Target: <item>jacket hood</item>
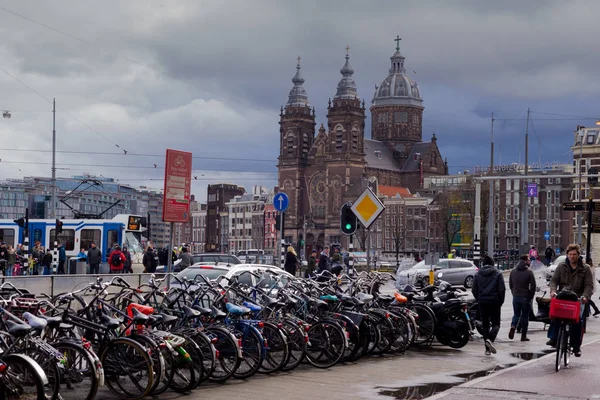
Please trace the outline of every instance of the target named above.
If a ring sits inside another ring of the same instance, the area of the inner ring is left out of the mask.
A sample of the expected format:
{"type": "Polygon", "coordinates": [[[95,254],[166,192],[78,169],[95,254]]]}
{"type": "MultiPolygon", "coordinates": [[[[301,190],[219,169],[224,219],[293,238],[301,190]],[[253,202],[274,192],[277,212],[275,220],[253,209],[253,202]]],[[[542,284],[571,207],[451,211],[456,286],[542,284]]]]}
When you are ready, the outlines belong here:
{"type": "Polygon", "coordinates": [[[526,270],[528,268],[527,263],[525,260],[519,260],[516,266],[516,269],[521,270],[526,270]]]}
{"type": "Polygon", "coordinates": [[[492,265],[485,265],[481,267],[478,272],[479,273],[483,276],[490,276],[494,275],[499,272],[498,271],[496,267],[492,265]]]}

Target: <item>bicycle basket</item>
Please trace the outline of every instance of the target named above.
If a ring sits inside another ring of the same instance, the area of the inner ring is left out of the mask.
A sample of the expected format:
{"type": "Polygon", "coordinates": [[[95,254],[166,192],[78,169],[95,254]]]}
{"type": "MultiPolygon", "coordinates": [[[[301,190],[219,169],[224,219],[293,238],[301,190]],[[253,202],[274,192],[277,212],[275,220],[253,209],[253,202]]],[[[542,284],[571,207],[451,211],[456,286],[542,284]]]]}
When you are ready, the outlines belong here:
{"type": "Polygon", "coordinates": [[[561,300],[556,298],[551,300],[550,307],[550,319],[555,320],[566,320],[574,323],[578,323],[580,319],[580,302],[578,301],[561,300]]]}
{"type": "Polygon", "coordinates": [[[28,312],[36,316],[39,308],[39,302],[37,299],[33,298],[19,297],[21,298],[13,298],[7,307],[6,307],[8,311],[17,316],[21,317],[23,313],[28,312]]]}

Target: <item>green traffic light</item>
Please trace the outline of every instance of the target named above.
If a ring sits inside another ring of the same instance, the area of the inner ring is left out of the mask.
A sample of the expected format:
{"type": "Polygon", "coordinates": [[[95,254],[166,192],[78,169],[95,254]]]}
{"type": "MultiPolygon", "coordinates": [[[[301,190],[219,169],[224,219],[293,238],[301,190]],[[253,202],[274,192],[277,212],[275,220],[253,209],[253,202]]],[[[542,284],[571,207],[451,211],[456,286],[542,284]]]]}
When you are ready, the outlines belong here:
{"type": "Polygon", "coordinates": [[[352,224],[347,223],[345,226],[346,230],[350,230],[352,226],[350,225],[352,224]]]}

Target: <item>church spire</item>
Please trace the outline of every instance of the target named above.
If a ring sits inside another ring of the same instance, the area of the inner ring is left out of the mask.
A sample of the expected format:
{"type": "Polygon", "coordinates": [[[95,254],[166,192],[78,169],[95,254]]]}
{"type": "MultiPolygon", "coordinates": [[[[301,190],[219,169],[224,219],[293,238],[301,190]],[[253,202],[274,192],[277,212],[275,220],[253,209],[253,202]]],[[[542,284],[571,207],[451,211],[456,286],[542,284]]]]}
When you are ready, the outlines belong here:
{"type": "Polygon", "coordinates": [[[340,72],[343,76],[339,83],[338,83],[336,96],[333,98],[336,99],[342,98],[351,99],[358,98],[355,81],[352,78],[354,71],[351,66],[349,60],[350,59],[349,54],[350,47],[348,45],[346,48],[346,55],[345,57],[346,61],[340,72]]]}
{"type": "Polygon", "coordinates": [[[393,75],[397,73],[405,74],[406,72],[404,65],[405,58],[400,51],[400,46],[399,44],[402,39],[398,35],[394,40],[396,43],[396,52],[392,55],[391,60],[391,67],[388,74],[393,75]]]}
{"type": "Polygon", "coordinates": [[[289,106],[308,106],[308,98],[305,90],[303,86],[302,86],[305,81],[302,75],[300,61],[302,57],[298,56],[297,61],[297,70],[295,75],[292,79],[294,86],[289,93],[289,96],[287,104],[289,106]]]}

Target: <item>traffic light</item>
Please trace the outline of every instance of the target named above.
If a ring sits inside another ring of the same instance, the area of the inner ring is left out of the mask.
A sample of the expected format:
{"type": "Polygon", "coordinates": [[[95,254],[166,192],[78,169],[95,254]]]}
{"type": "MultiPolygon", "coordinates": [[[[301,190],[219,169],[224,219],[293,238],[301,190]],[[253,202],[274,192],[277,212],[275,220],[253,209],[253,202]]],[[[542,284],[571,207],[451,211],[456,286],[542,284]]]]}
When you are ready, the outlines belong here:
{"type": "Polygon", "coordinates": [[[357,227],[357,218],[351,208],[351,204],[344,204],[341,209],[340,227],[342,232],[347,235],[352,235],[356,231],[357,227]]]}
{"type": "Polygon", "coordinates": [[[56,219],[56,223],[55,221],[56,227],[56,233],[57,235],[61,233],[62,233],[63,227],[63,223],[60,219],[56,219]]]}
{"type": "Polygon", "coordinates": [[[24,218],[18,218],[20,219],[15,219],[14,221],[19,227],[24,228],[26,224],[24,218]]]}
{"type": "Polygon", "coordinates": [[[299,235],[299,247],[305,246],[304,245],[304,240],[303,235],[301,232],[299,235]]]}

